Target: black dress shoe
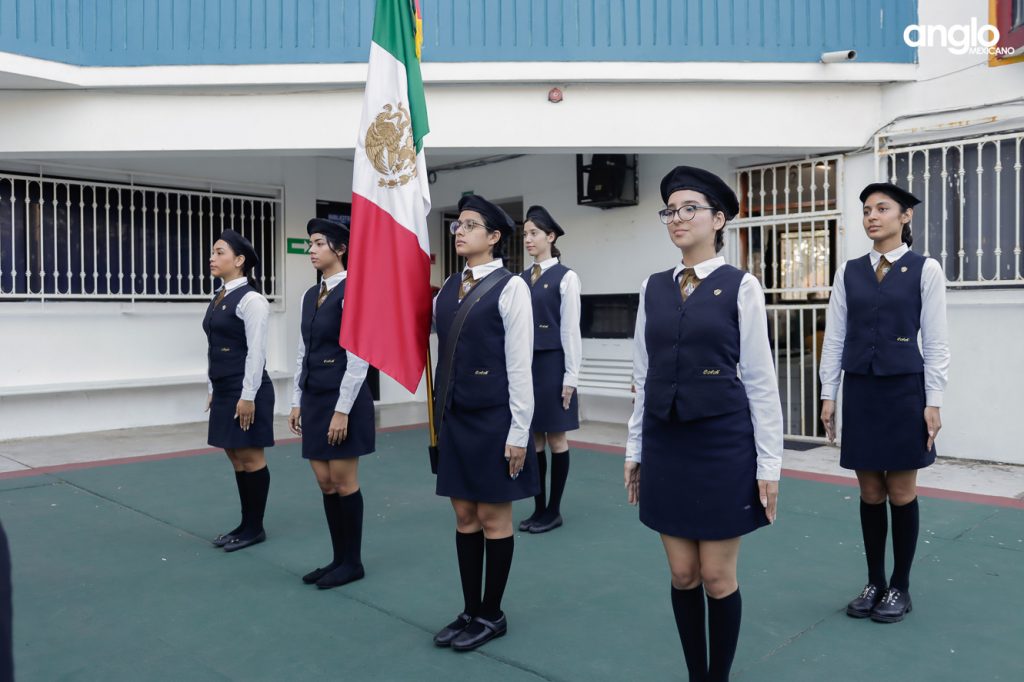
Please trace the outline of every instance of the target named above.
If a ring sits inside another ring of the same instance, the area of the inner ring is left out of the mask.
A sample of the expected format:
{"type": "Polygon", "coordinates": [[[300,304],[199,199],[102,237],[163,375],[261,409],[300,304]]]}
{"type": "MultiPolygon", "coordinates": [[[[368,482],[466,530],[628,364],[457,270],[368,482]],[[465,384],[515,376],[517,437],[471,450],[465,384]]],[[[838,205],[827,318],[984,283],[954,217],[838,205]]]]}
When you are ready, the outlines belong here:
{"type": "Polygon", "coordinates": [[[507,631],[507,621],[503,613],[497,620],[492,621],[476,616],[469,625],[452,641],[451,646],[454,650],[462,652],[473,650],[491,640],[505,635],[507,631]]]}
{"type": "Polygon", "coordinates": [[[366,576],[362,564],[352,565],[342,563],[321,577],[315,583],[318,589],[329,589],[347,584],[361,579],[366,576]]]}
{"type": "Polygon", "coordinates": [[[849,603],[846,610],[847,615],[854,618],[866,618],[870,616],[872,611],[881,599],[885,589],[870,583],[865,586],[860,595],[849,603]]]}
{"type": "Polygon", "coordinates": [[[228,532],[217,536],[212,540],[212,544],[216,547],[223,547],[237,537],[234,532],[228,532]]]}
{"type": "Polygon", "coordinates": [[[464,612],[458,615],[455,620],[446,626],[435,635],[433,640],[435,645],[439,647],[450,647],[453,640],[464,631],[467,626],[472,622],[472,617],[468,614],[464,612]]]}
{"type": "Polygon", "coordinates": [[[224,552],[233,552],[257,544],[264,542],[266,539],[266,535],[265,531],[260,531],[257,535],[248,537],[242,536],[235,537],[223,546],[224,552]]]}
{"type": "Polygon", "coordinates": [[[537,515],[535,514],[521,521],[518,526],[519,531],[528,532],[533,524],[535,524],[537,520],[537,515]]]}
{"type": "Polygon", "coordinates": [[[302,576],[302,582],[306,584],[313,584],[322,578],[322,577],[336,568],[335,564],[331,563],[324,567],[314,569],[314,570],[302,576]]]}
{"type": "Polygon", "coordinates": [[[530,533],[537,534],[548,532],[563,525],[563,520],[560,514],[548,519],[544,518],[537,521],[532,525],[528,529],[530,533]]]}
{"type": "Polygon", "coordinates": [[[870,615],[873,621],[887,623],[901,622],[907,614],[913,609],[910,594],[905,591],[890,587],[885,593],[882,598],[872,611],[870,615]]]}

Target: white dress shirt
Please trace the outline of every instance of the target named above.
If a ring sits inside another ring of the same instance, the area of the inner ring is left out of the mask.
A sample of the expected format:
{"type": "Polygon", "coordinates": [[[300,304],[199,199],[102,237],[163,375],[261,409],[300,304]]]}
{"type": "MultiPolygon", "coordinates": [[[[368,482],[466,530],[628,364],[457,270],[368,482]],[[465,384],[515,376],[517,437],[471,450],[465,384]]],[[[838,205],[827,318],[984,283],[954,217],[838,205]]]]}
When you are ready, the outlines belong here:
{"type": "MultiPolygon", "coordinates": [[[[241,396],[242,400],[253,401],[262,382],[262,376],[266,362],[268,323],[270,309],[267,299],[256,291],[250,291],[244,295],[235,310],[236,316],[244,322],[247,350],[241,396]]],[[[217,296],[222,289],[229,293],[233,290],[247,283],[247,279],[243,276],[227,282],[218,290],[217,296]]],[[[208,381],[208,391],[211,395],[213,391],[212,382],[208,381]]]]}
{"type": "MultiPolygon", "coordinates": [[[[577,388],[582,355],[582,342],[580,325],[581,309],[580,293],[581,289],[580,279],[575,271],[569,270],[562,278],[559,288],[561,298],[560,309],[560,335],[562,348],[565,356],[565,369],[562,385],[577,388]]],[[[541,266],[542,273],[560,261],[556,256],[534,264],[541,266]]],[[[525,273],[529,276],[530,270],[525,273]]]]}
{"type": "MultiPolygon", "coordinates": [[[[505,443],[519,447],[527,447],[530,440],[530,429],[534,408],[532,375],[533,335],[533,313],[531,296],[528,285],[522,278],[513,276],[501,292],[498,305],[505,332],[504,346],[509,387],[509,404],[513,420],[505,443]]],[[[502,259],[495,259],[488,263],[471,268],[474,279],[478,281],[503,266],[502,259]]],[[[434,302],[434,321],[436,326],[436,296],[434,302]]],[[[466,268],[456,276],[463,278],[466,268]]]]}
{"type": "MultiPolygon", "coordinates": [[[[369,363],[345,349],[347,360],[346,368],[341,381],[335,411],[346,415],[350,413],[355,400],[368,372],[369,363]]],[[[300,332],[297,346],[296,369],[293,385],[292,407],[299,407],[301,403],[302,390],[300,382],[306,350],[303,339],[300,332]]],[[[342,271],[322,280],[327,286],[329,292],[347,278],[347,271],[342,271]]],[[[300,321],[302,318],[302,312],[305,296],[305,292],[300,299],[300,321]]]]}
{"type": "MultiPolygon", "coordinates": [[[[946,313],[945,276],[937,260],[928,257],[924,264],[921,276],[921,293],[920,342],[923,357],[927,406],[942,407],[944,388],[947,384],[950,359],[946,313]]],[[[847,306],[844,277],[848,262],[839,266],[834,279],[827,316],[826,331],[822,349],[819,375],[822,386],[821,399],[835,400],[840,383],[842,358],[847,328],[847,306]]],[[[906,243],[884,255],[890,264],[894,263],[910,250],[906,243]]],[[[876,268],[883,254],[871,249],[869,255],[872,269],[876,268]]]]}
{"type": "MultiPolygon", "coordinates": [[[[776,481],[780,479],[783,447],[783,417],[771,347],[769,339],[764,294],[757,279],[747,272],[742,278],[737,297],[740,349],[738,372],[748,399],[755,440],[758,480],[776,481]]],[[[636,391],[633,413],[629,420],[629,431],[626,449],[626,459],[640,463],[642,453],[642,425],[645,397],[644,389],[649,363],[645,340],[645,295],[649,278],[642,283],[633,346],[633,381],[636,391]]],[[[715,257],[694,266],[695,273],[701,280],[705,279],[715,270],[725,264],[724,257],[715,257]]],[[[674,269],[674,277],[678,278],[685,265],[681,264],[674,269]]]]}

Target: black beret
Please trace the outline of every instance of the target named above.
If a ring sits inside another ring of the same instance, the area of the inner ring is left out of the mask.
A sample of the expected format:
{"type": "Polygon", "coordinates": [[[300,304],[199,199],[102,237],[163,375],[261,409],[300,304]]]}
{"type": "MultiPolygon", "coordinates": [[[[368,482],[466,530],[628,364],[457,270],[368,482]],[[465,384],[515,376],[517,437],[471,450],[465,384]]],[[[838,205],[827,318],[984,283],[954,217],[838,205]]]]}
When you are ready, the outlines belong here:
{"type": "Polygon", "coordinates": [[[251,242],[239,233],[232,229],[227,229],[222,232],[219,238],[227,243],[236,255],[240,255],[245,257],[245,263],[244,267],[250,270],[256,268],[259,264],[259,259],[251,242]]]}
{"type": "Polygon", "coordinates": [[[886,182],[884,183],[873,183],[866,186],[859,195],[860,202],[864,203],[871,194],[878,192],[885,194],[905,207],[914,207],[922,201],[909,192],[891,183],[886,182]]]}
{"type": "Polygon", "coordinates": [[[341,220],[338,222],[330,220],[315,218],[311,219],[307,224],[307,234],[311,236],[316,233],[321,234],[341,244],[348,244],[350,231],[349,227],[350,223],[350,219],[346,216],[341,216],[341,220]]]}
{"type": "Polygon", "coordinates": [[[539,228],[546,232],[552,232],[559,237],[565,234],[564,229],[557,223],[546,209],[543,206],[535,205],[529,208],[526,214],[526,220],[533,223],[539,228]]]}
{"type": "Polygon", "coordinates": [[[479,195],[470,194],[462,197],[458,204],[459,213],[466,210],[478,212],[483,218],[485,224],[489,229],[501,231],[505,237],[511,236],[515,229],[515,222],[504,210],[479,195]]]}
{"type": "Polygon", "coordinates": [[[677,166],[664,177],[661,183],[661,197],[666,204],[672,193],[685,189],[697,191],[714,200],[723,207],[727,220],[734,218],[739,212],[739,202],[732,188],[716,175],[704,169],[687,166],[677,166]]]}

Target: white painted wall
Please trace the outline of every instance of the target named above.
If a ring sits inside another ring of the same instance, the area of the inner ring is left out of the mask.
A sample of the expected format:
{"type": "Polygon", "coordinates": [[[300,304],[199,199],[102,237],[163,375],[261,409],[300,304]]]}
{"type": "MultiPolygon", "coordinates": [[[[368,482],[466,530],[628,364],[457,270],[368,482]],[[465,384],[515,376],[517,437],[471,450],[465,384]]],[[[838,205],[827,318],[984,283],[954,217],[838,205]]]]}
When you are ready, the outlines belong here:
{"type": "MultiPolygon", "coordinates": [[[[915,81],[887,85],[882,90],[882,123],[887,122],[900,115],[935,111],[956,107],[977,106],[1010,99],[1024,97],[1024,62],[989,68],[987,55],[955,55],[942,46],[924,47],[918,49],[919,62],[917,77],[915,81]]],[[[975,18],[980,26],[989,23],[989,0],[919,0],[919,24],[947,26],[969,24],[975,18]]],[[[953,120],[960,121],[982,118],[986,112],[970,113],[958,114],[953,120]]]]}
{"type": "MultiPolygon", "coordinates": [[[[558,150],[602,148],[656,151],[660,150],[771,149],[778,147],[828,149],[858,147],[872,132],[879,115],[880,89],[876,84],[813,84],[776,83],[622,84],[580,84],[564,86],[565,98],[559,105],[547,102],[547,85],[473,85],[429,87],[426,92],[432,130],[428,148],[477,152],[481,149],[558,150]],[[762,133],[773,130],[770,141],[762,133]]],[[[249,150],[311,154],[318,150],[352,149],[361,107],[361,89],[316,92],[170,93],[158,91],[117,92],[99,91],[0,91],[4,123],[0,130],[0,154],[17,155],[199,152],[249,150]]]]}

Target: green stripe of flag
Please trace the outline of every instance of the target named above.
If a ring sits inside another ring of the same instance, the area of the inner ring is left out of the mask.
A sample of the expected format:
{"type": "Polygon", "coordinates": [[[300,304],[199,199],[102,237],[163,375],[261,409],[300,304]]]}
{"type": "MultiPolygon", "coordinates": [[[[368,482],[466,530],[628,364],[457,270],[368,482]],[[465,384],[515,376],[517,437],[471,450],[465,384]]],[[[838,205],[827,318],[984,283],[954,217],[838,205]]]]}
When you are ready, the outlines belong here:
{"type": "Polygon", "coordinates": [[[412,0],[378,0],[376,6],[372,40],[405,66],[407,75],[408,89],[408,97],[414,139],[417,153],[422,150],[422,140],[429,131],[423,84],[419,61],[416,56],[415,37],[415,13],[412,0]]]}

